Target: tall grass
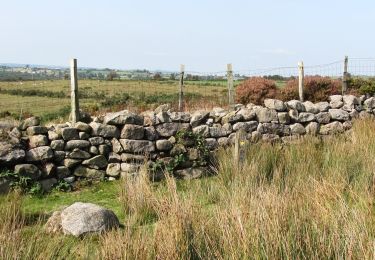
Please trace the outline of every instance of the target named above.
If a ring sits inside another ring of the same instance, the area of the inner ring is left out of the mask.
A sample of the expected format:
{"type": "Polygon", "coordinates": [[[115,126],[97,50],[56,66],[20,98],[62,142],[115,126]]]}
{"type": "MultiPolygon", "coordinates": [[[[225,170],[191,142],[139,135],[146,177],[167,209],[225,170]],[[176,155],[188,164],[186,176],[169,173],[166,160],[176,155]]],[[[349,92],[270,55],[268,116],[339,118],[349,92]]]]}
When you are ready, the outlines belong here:
{"type": "MultiPolygon", "coordinates": [[[[180,181],[167,177],[164,182],[157,184],[149,182],[145,171],[139,178],[124,181],[119,198],[125,214],[124,227],[100,236],[90,237],[81,241],[55,235],[46,240],[41,240],[33,248],[30,239],[24,240],[24,226],[18,226],[10,223],[23,223],[11,217],[21,210],[12,210],[8,208],[7,219],[1,221],[0,225],[6,224],[7,228],[0,227],[0,237],[7,237],[10,233],[21,247],[32,248],[33,256],[39,253],[45,257],[45,251],[52,247],[60,248],[61,255],[68,251],[70,257],[83,258],[88,256],[80,253],[93,249],[96,257],[106,259],[320,259],[370,259],[374,257],[375,218],[374,213],[375,179],[374,169],[375,163],[375,122],[370,120],[355,122],[353,131],[348,134],[329,138],[323,142],[317,138],[307,138],[290,145],[255,144],[249,147],[246,161],[243,168],[236,171],[230,149],[218,151],[217,176],[200,180],[180,181]],[[23,231],[18,234],[15,230],[23,231]]],[[[9,256],[17,256],[17,251],[5,249],[9,256]]],[[[12,240],[4,243],[12,245],[12,240]]],[[[14,209],[20,208],[15,203],[14,209]]]]}

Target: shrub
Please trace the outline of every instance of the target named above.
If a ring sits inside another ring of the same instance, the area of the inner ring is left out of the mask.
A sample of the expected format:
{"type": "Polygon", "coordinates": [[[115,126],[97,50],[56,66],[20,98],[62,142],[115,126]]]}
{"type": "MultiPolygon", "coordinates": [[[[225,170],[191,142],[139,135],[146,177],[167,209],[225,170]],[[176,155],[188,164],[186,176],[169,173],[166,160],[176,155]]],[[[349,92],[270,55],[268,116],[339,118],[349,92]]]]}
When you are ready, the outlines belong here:
{"type": "MultiPolygon", "coordinates": [[[[332,79],[328,77],[314,76],[306,76],[304,79],[304,99],[314,102],[321,101],[326,101],[330,95],[341,94],[341,81],[332,79]]],[[[283,100],[290,100],[299,98],[298,89],[298,79],[294,79],[288,81],[285,87],[281,92],[279,97],[283,100]]]]}
{"type": "Polygon", "coordinates": [[[374,95],[375,95],[375,79],[373,78],[369,78],[365,79],[361,78],[350,78],[348,81],[348,87],[351,93],[354,92],[365,95],[365,94],[374,95]]]}
{"type": "Polygon", "coordinates": [[[264,99],[269,98],[275,98],[277,91],[276,83],[274,81],[270,80],[260,77],[251,77],[240,84],[236,89],[236,101],[241,103],[246,104],[250,102],[259,105],[263,104],[264,99]]]}

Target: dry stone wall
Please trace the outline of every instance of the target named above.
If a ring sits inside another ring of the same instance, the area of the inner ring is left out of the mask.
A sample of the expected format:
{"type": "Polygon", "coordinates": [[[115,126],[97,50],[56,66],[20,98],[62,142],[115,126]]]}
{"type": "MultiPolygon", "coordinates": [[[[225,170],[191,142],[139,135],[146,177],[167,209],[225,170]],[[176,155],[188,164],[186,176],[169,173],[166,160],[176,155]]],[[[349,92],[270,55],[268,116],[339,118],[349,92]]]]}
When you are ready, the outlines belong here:
{"type": "Polygon", "coordinates": [[[24,120],[19,127],[11,129],[0,143],[0,166],[11,170],[20,175],[29,177],[40,182],[44,189],[48,190],[60,180],[71,183],[81,178],[100,179],[112,179],[136,174],[142,165],[146,163],[156,179],[161,177],[156,171],[171,164],[175,176],[183,178],[194,178],[202,176],[207,170],[208,157],[205,147],[212,151],[221,146],[233,144],[236,130],[243,129],[248,133],[248,140],[252,142],[262,141],[289,141],[304,135],[330,135],[344,132],[352,127],[352,118],[374,117],[375,97],[344,95],[335,95],[330,97],[328,102],[311,103],[294,100],[287,102],[266,98],[264,106],[248,105],[236,105],[235,110],[231,112],[221,108],[215,108],[211,111],[181,112],[170,111],[168,105],[162,105],[155,110],[137,114],[125,110],[95,118],[90,122],[79,122],[74,125],[69,123],[46,126],[41,126],[38,118],[34,117],[24,120]]]}

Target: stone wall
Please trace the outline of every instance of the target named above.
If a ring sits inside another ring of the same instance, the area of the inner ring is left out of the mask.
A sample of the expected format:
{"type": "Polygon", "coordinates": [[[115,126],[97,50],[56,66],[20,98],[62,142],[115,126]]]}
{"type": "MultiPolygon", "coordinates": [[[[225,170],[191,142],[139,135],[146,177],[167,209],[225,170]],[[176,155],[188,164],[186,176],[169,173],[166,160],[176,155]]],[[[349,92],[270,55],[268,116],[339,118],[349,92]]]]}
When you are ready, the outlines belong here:
{"type": "Polygon", "coordinates": [[[46,126],[41,126],[38,118],[32,117],[23,121],[20,126],[10,130],[0,143],[0,166],[11,170],[20,175],[27,176],[40,182],[47,191],[60,180],[71,183],[80,178],[102,179],[107,178],[112,179],[134,174],[146,163],[150,169],[162,168],[172,163],[175,176],[185,178],[200,177],[206,170],[208,157],[203,148],[198,146],[197,140],[186,140],[195,137],[204,137],[207,149],[212,150],[233,143],[236,130],[243,129],[248,133],[248,140],[252,142],[262,141],[289,141],[306,134],[315,135],[327,135],[341,133],[351,128],[353,118],[374,116],[375,98],[357,97],[349,95],[336,95],[330,97],[328,102],[311,103],[294,100],[287,102],[271,99],[265,100],[264,106],[248,105],[236,105],[235,111],[228,111],[221,108],[215,108],[211,111],[198,111],[191,113],[170,111],[168,105],[162,105],[154,111],[147,111],[139,115],[126,111],[107,114],[101,117],[92,118],[90,122],[78,122],[74,126],[69,123],[46,126]],[[184,136],[185,140],[180,140],[182,136],[175,136],[183,130],[194,134],[184,136]],[[181,155],[183,159],[176,163],[181,155]]]}

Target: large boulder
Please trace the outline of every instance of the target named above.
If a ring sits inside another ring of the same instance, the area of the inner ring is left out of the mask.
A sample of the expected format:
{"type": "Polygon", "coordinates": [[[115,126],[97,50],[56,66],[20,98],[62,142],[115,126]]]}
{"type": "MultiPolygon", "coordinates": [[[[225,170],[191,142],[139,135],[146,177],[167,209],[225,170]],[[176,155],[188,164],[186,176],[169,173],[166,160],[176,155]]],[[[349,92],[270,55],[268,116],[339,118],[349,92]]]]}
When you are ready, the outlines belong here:
{"type": "Polygon", "coordinates": [[[78,237],[88,233],[102,233],[113,228],[117,228],[120,224],[118,219],[112,211],[91,203],[77,202],[59,212],[54,213],[47,223],[47,231],[52,232],[57,232],[62,230],[64,234],[71,235],[78,237]]]}
{"type": "Polygon", "coordinates": [[[125,110],[113,113],[108,113],[104,118],[103,124],[114,125],[123,125],[128,124],[143,125],[144,121],[143,117],[128,111],[129,110],[125,110]]]}

